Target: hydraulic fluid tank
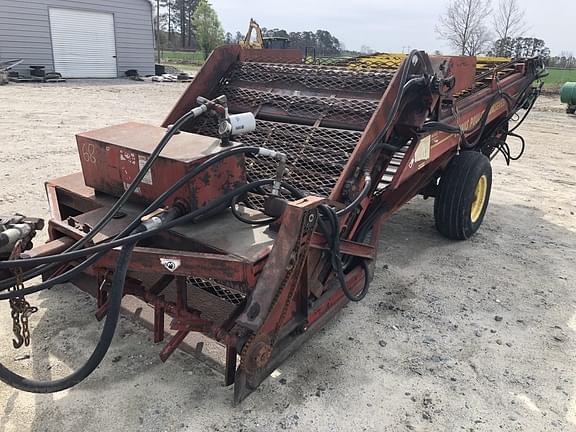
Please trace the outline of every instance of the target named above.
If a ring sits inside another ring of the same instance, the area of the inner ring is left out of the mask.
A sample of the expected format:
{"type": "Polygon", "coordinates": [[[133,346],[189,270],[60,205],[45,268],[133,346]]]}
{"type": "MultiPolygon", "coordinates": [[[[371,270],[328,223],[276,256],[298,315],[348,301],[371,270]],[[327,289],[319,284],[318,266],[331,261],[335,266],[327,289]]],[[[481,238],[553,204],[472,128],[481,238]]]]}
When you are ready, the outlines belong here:
{"type": "Polygon", "coordinates": [[[566,82],[562,87],[560,92],[561,98],[561,102],[570,105],[576,105],[576,82],[566,82]]]}

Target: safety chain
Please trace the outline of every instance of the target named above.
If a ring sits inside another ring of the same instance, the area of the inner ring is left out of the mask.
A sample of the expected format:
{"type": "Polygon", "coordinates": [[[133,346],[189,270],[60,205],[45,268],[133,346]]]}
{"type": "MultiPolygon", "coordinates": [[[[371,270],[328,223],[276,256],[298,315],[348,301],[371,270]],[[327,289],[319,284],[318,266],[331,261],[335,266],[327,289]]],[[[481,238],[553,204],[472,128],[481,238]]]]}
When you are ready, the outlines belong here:
{"type": "MultiPolygon", "coordinates": [[[[16,297],[9,300],[13,325],[13,331],[15,338],[13,341],[13,345],[16,350],[24,346],[30,346],[29,318],[32,314],[37,312],[39,308],[31,306],[23,297],[16,297]]],[[[15,292],[24,289],[23,276],[22,268],[16,268],[14,271],[16,278],[16,284],[8,291],[15,292]]]]}
{"type": "Polygon", "coordinates": [[[454,102],[452,106],[452,113],[456,120],[457,125],[460,130],[460,139],[458,142],[457,151],[456,155],[460,155],[461,150],[462,140],[465,139],[465,133],[461,125],[461,117],[455,101],[454,102]]]}

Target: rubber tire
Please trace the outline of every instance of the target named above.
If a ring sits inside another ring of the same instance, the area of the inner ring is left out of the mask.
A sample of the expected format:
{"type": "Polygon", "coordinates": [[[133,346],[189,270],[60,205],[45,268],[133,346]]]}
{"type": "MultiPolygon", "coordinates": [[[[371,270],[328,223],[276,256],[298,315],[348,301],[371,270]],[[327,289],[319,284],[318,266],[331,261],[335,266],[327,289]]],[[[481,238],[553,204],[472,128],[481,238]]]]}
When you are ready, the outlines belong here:
{"type": "Polygon", "coordinates": [[[576,112],[576,108],[572,108],[570,107],[566,109],[566,113],[569,114],[575,114],[576,112]]]}
{"type": "Polygon", "coordinates": [[[492,183],[492,171],[490,161],[484,154],[473,151],[466,151],[454,157],[450,162],[440,179],[437,196],[434,203],[434,213],[436,229],[445,237],[455,240],[466,240],[476,233],[483,221],[489,202],[492,183]],[[477,221],[473,223],[471,217],[471,209],[478,181],[485,174],[487,178],[487,188],[484,206],[477,221]]]}

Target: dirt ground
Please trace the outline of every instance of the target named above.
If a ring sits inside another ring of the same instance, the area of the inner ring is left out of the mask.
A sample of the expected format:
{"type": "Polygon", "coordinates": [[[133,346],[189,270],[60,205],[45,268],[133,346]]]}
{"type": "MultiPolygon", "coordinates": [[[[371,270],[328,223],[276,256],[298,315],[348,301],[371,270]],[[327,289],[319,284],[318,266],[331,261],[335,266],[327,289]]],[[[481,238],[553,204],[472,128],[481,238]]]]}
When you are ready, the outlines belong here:
{"type": "MultiPolygon", "coordinates": [[[[150,333],[128,318],[122,319],[113,346],[100,368],[80,386],[59,394],[40,396],[20,393],[0,383],[0,432],[49,431],[282,431],[576,431],[576,199],[576,117],[567,116],[556,98],[543,97],[522,131],[529,144],[524,158],[508,168],[501,159],[494,162],[494,186],[491,205],[482,229],[471,241],[460,243],[447,241],[433,229],[432,202],[416,198],[383,227],[376,277],[366,301],[348,307],[286,363],[239,407],[232,407],[232,388],[222,387],[222,376],[191,355],[179,351],[164,365],[158,358],[161,346],[152,345],[150,333]]],[[[130,120],[159,124],[185,88],[182,84],[142,84],[114,81],[49,85],[11,85],[0,88],[0,213],[22,212],[32,216],[48,217],[43,181],[79,170],[74,133],[130,120]]],[[[94,301],[69,285],[29,298],[41,310],[32,318],[32,347],[18,351],[11,349],[11,324],[7,304],[0,305],[0,360],[24,374],[53,379],[80,365],[95,346],[101,326],[93,320],[94,301]]]]}

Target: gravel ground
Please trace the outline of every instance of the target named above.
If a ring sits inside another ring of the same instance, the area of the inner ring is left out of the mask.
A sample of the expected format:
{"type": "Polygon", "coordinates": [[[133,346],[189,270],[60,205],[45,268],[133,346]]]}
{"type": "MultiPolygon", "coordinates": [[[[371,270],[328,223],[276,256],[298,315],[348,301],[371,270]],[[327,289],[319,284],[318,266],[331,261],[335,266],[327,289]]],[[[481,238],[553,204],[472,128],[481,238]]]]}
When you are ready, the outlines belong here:
{"type": "MultiPolygon", "coordinates": [[[[179,351],[164,365],[157,357],[161,347],[152,344],[150,334],[131,319],[123,318],[111,350],[98,371],[76,388],[59,394],[42,396],[20,393],[0,383],[0,432],[15,431],[279,431],[576,431],[576,356],[574,336],[576,329],[576,117],[566,116],[556,98],[543,97],[522,131],[529,144],[525,157],[510,168],[499,160],[494,163],[494,192],[484,226],[470,242],[457,243],[444,240],[433,228],[432,202],[416,198],[383,227],[376,277],[368,297],[362,304],[348,306],[240,406],[232,408],[232,389],[222,387],[222,376],[195,358],[179,351]]],[[[0,88],[0,213],[22,212],[32,216],[49,217],[42,182],[80,169],[73,138],[77,132],[133,120],[159,124],[185,88],[182,84],[141,84],[122,81],[92,82],[51,85],[11,85],[0,88]]],[[[0,346],[2,362],[26,374],[44,378],[59,377],[82,363],[97,341],[100,327],[93,318],[94,301],[69,285],[29,298],[41,310],[32,318],[32,347],[17,352],[11,349],[11,328],[7,304],[0,305],[0,346]]]]}

